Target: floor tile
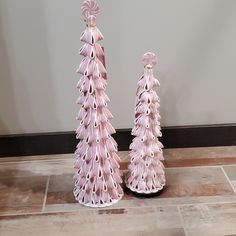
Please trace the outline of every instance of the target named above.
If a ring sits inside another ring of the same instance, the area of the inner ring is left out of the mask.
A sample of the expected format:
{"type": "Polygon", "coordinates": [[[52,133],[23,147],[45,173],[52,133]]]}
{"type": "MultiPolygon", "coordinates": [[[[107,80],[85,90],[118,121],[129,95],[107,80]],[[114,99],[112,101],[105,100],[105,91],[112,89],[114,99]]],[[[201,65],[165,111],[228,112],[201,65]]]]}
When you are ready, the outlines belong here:
{"type": "Polygon", "coordinates": [[[177,197],[198,196],[202,196],[233,195],[234,193],[232,188],[228,182],[225,176],[220,168],[216,167],[203,167],[199,168],[174,168],[166,169],[166,178],[167,184],[165,189],[161,196],[162,197],[177,197]]]}
{"type": "Polygon", "coordinates": [[[8,217],[1,218],[0,225],[1,234],[9,236],[22,235],[26,236],[30,235],[39,236],[43,235],[52,236],[56,235],[59,236],[70,235],[93,236],[91,235],[102,236],[110,235],[117,236],[151,236],[155,235],[172,236],[185,236],[181,223],[177,207],[147,207],[149,208],[144,208],[136,209],[138,208],[109,209],[105,209],[84,211],[67,213],[60,213],[30,216],[8,217]]]}
{"type": "Polygon", "coordinates": [[[236,157],[236,146],[220,146],[218,147],[203,147],[185,148],[165,149],[164,148],[164,153],[168,158],[173,159],[179,159],[181,158],[188,159],[192,157],[195,158],[211,158],[209,159],[223,157],[225,158],[230,157],[236,157]]]}
{"type": "MultiPolygon", "coordinates": [[[[236,164],[236,146],[231,146],[229,147],[212,147],[190,148],[186,148],[168,149],[164,149],[164,156],[165,160],[164,163],[166,167],[184,167],[205,166],[228,165],[236,164]]],[[[121,168],[126,170],[129,164],[129,159],[128,152],[120,152],[120,156],[122,160],[121,168]]]]}
{"type": "Polygon", "coordinates": [[[236,203],[229,203],[227,204],[221,204],[199,205],[195,206],[195,205],[188,206],[184,206],[180,207],[181,214],[182,214],[186,232],[188,236],[217,236],[236,235],[236,203]]]}
{"type": "Polygon", "coordinates": [[[166,149],[164,151],[165,161],[165,165],[168,167],[179,167],[200,166],[204,166],[225,165],[236,164],[236,146],[230,146],[226,147],[210,147],[188,148],[166,149]]]}
{"type": "Polygon", "coordinates": [[[9,178],[29,177],[34,176],[45,176],[54,175],[71,174],[74,172],[73,165],[74,160],[72,158],[68,159],[59,160],[41,161],[18,162],[0,164],[0,179],[9,178]]]}
{"type": "Polygon", "coordinates": [[[68,175],[50,176],[49,184],[48,188],[47,199],[46,204],[57,204],[72,203],[76,203],[73,193],[74,184],[73,175],[73,174],[68,175]]]}
{"type": "Polygon", "coordinates": [[[8,163],[13,162],[20,162],[37,161],[41,161],[48,160],[46,161],[53,160],[58,160],[69,159],[67,158],[72,159],[74,158],[74,154],[58,154],[54,155],[45,155],[29,156],[11,157],[0,158],[0,164],[8,163]]]}
{"type": "MultiPolygon", "coordinates": [[[[168,167],[175,167],[196,166],[201,165],[199,166],[210,165],[223,165],[224,163],[228,165],[229,164],[236,164],[236,146],[226,146],[224,147],[204,147],[186,148],[164,149],[164,156],[168,167]]],[[[119,152],[119,154],[123,162],[129,162],[128,151],[124,152],[119,152]]]]}
{"type": "MultiPolygon", "coordinates": [[[[232,188],[228,182],[220,167],[203,167],[199,168],[174,168],[166,169],[167,185],[162,193],[158,196],[151,198],[138,198],[131,192],[125,189],[125,194],[122,200],[113,207],[128,207],[129,205],[134,207],[139,206],[146,206],[166,204],[170,205],[199,203],[204,202],[228,202],[236,201],[236,196],[232,188]]],[[[52,211],[71,210],[81,208],[77,205],[70,206],[69,204],[77,203],[76,202],[72,193],[74,185],[73,180],[73,175],[64,175],[60,176],[51,176],[49,183],[47,202],[45,210],[48,211],[52,211]]]]}
{"type": "Polygon", "coordinates": [[[185,159],[174,160],[176,159],[171,159],[169,158],[165,159],[164,164],[167,167],[182,167],[201,166],[212,166],[223,165],[227,165],[236,164],[236,157],[227,157],[209,158],[193,158],[189,157],[191,158],[184,160],[185,159]]]}
{"type": "MultiPolygon", "coordinates": [[[[132,196],[128,201],[125,196],[123,199],[116,204],[112,205],[106,209],[114,209],[133,208],[137,208],[150,207],[157,206],[155,207],[168,206],[175,206],[179,205],[180,206],[184,205],[214,203],[236,203],[236,195],[234,196],[213,196],[187,197],[165,198],[158,197],[150,198],[139,198],[135,196],[132,196]]],[[[45,207],[44,211],[45,213],[60,212],[64,212],[85,211],[90,210],[90,208],[85,207],[77,203],[72,199],[71,199],[70,203],[47,204],[45,207]]]]}
{"type": "Polygon", "coordinates": [[[45,195],[45,191],[47,179],[47,177],[33,177],[27,178],[20,178],[14,179],[15,178],[5,179],[0,179],[0,215],[12,214],[16,214],[32,212],[40,212],[42,208],[45,195]]]}

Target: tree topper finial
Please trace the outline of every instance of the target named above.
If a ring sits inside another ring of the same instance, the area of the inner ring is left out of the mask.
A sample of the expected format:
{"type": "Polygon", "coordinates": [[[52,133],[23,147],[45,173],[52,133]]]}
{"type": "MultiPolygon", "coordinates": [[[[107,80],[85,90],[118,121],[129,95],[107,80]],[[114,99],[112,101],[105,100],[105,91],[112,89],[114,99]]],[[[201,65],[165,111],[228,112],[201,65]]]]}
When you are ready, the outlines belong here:
{"type": "Polygon", "coordinates": [[[99,7],[96,1],[97,0],[85,0],[83,3],[81,8],[83,16],[84,16],[87,21],[90,17],[92,17],[96,18],[97,14],[98,16],[99,11],[99,7]]]}
{"type": "Polygon", "coordinates": [[[144,54],[143,57],[142,61],[144,65],[144,67],[149,69],[153,68],[153,66],[157,64],[157,58],[155,54],[151,52],[148,52],[144,54]]]}

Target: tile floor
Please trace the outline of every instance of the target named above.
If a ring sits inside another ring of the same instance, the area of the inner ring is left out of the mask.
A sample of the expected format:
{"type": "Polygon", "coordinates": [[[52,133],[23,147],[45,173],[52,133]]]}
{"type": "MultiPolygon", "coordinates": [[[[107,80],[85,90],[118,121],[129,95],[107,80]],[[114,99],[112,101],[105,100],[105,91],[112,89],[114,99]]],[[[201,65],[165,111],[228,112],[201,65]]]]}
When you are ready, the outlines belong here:
{"type": "MultiPolygon", "coordinates": [[[[164,151],[167,181],[167,186],[160,196],[152,198],[137,198],[127,191],[122,201],[111,207],[103,209],[92,209],[83,207],[76,203],[72,194],[73,184],[73,155],[63,155],[28,157],[0,158],[0,236],[26,236],[30,235],[61,236],[92,236],[120,235],[129,236],[226,236],[236,236],[236,146],[230,147],[195,148],[183,149],[169,149],[164,151]]],[[[128,152],[119,152],[122,159],[121,167],[124,173],[128,166],[128,152]]]]}

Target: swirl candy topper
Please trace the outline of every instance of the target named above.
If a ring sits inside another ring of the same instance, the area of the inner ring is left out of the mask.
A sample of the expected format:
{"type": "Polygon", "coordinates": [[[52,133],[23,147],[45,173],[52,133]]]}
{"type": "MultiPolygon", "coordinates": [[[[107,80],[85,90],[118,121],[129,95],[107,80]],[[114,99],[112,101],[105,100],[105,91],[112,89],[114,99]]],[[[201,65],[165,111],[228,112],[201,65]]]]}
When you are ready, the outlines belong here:
{"type": "Polygon", "coordinates": [[[89,25],[93,27],[96,23],[95,22],[97,14],[98,16],[99,11],[99,7],[96,1],[94,0],[85,0],[81,7],[82,13],[86,20],[89,25]]]}
{"type": "Polygon", "coordinates": [[[147,52],[149,53],[145,53],[142,60],[144,65],[144,67],[149,69],[153,68],[153,66],[157,64],[157,58],[155,54],[151,52],[147,52]]]}

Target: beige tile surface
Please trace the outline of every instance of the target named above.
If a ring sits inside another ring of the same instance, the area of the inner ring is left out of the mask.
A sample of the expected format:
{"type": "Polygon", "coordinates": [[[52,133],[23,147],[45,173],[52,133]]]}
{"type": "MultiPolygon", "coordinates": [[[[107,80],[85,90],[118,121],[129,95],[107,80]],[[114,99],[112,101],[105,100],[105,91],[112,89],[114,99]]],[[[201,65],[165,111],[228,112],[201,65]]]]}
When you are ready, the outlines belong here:
{"type": "Polygon", "coordinates": [[[180,206],[180,210],[183,217],[183,221],[188,236],[217,236],[232,235],[236,235],[236,203],[226,203],[224,204],[220,204],[200,205],[180,206]]]}
{"type": "MultiPolygon", "coordinates": [[[[164,150],[165,164],[166,167],[181,167],[202,166],[206,166],[227,165],[236,164],[236,146],[231,146],[229,147],[212,147],[192,148],[188,148],[166,149],[164,150]]],[[[120,155],[123,161],[122,165],[121,165],[123,169],[127,169],[129,162],[128,152],[121,152],[120,155]]]]}
{"type": "MultiPolygon", "coordinates": [[[[59,175],[68,174],[72,174],[74,173],[73,164],[73,159],[71,158],[67,158],[69,159],[42,161],[33,161],[21,162],[5,163],[0,164],[0,179],[7,178],[16,178],[22,177],[41,176],[59,175]]],[[[0,163],[1,163],[1,159],[0,158],[0,163]]]]}
{"type": "MultiPolygon", "coordinates": [[[[236,196],[224,175],[220,167],[203,167],[199,168],[173,168],[167,169],[167,182],[170,183],[167,190],[165,191],[159,196],[151,198],[138,198],[129,192],[126,192],[123,200],[107,209],[121,209],[134,208],[141,209],[147,207],[160,206],[177,206],[193,204],[201,204],[221,202],[222,203],[236,203],[236,196]]],[[[76,203],[72,193],[73,185],[71,181],[73,175],[64,175],[63,177],[59,176],[53,176],[49,186],[47,203],[45,207],[45,212],[76,212],[89,211],[91,210],[76,203]]]]}
{"type": "MultiPolygon", "coordinates": [[[[195,205],[201,204],[205,204],[210,203],[208,204],[217,203],[236,203],[236,196],[232,195],[234,196],[210,196],[190,197],[186,197],[164,198],[157,197],[153,198],[138,198],[133,196],[132,199],[127,200],[124,198],[119,202],[113,206],[106,208],[109,209],[132,208],[137,208],[157,206],[159,207],[164,206],[180,206],[196,204],[195,205]]],[[[92,209],[88,208],[87,208],[78,204],[73,200],[69,203],[65,203],[64,204],[62,200],[59,201],[62,203],[55,203],[55,200],[53,203],[49,204],[46,205],[44,211],[45,213],[56,212],[67,212],[80,211],[84,210],[87,211],[92,209]]]]}
{"type": "Polygon", "coordinates": [[[177,159],[182,159],[199,158],[203,158],[201,157],[208,158],[218,158],[225,157],[223,158],[232,157],[236,157],[236,146],[222,146],[218,147],[207,147],[187,148],[183,148],[169,149],[165,149],[164,152],[165,155],[172,159],[172,158],[177,159]]]}
{"type": "Polygon", "coordinates": [[[42,161],[47,160],[45,161],[56,160],[68,159],[72,159],[74,158],[74,154],[57,154],[55,155],[45,155],[29,156],[11,157],[1,158],[0,160],[0,164],[3,164],[7,162],[7,163],[12,162],[19,162],[36,161],[42,161]]]}
{"type": "MultiPolygon", "coordinates": [[[[138,198],[129,191],[125,190],[125,194],[121,203],[126,206],[129,206],[129,204],[143,206],[150,206],[149,203],[154,204],[161,204],[167,203],[171,205],[176,204],[185,204],[194,202],[198,202],[204,199],[207,202],[211,202],[212,196],[216,200],[218,196],[218,201],[227,201],[227,199],[235,200],[235,195],[233,190],[222,171],[220,167],[202,167],[200,168],[174,168],[166,169],[167,184],[163,192],[158,196],[146,199],[144,198],[138,198]]],[[[60,209],[59,204],[63,204],[70,203],[68,204],[76,203],[72,192],[74,187],[73,182],[73,175],[66,174],[62,176],[55,175],[50,177],[47,199],[46,205],[46,209],[52,209],[47,205],[57,205],[60,209]]]]}
{"type": "Polygon", "coordinates": [[[36,215],[13,217],[7,217],[0,220],[0,231],[2,235],[13,236],[17,235],[22,236],[29,236],[33,235],[38,236],[44,235],[51,236],[77,235],[86,236],[102,236],[111,235],[116,236],[120,235],[129,236],[149,236],[153,235],[172,236],[185,236],[178,211],[176,207],[149,207],[147,208],[139,208],[115,209],[111,210],[107,209],[83,211],[79,212],[49,214],[43,215],[36,215]]]}
{"type": "Polygon", "coordinates": [[[220,167],[203,167],[199,168],[195,167],[196,168],[174,168],[166,169],[167,186],[161,197],[175,197],[198,196],[207,196],[228,195],[233,195],[234,193],[230,185],[226,179],[225,176],[220,167]]]}

